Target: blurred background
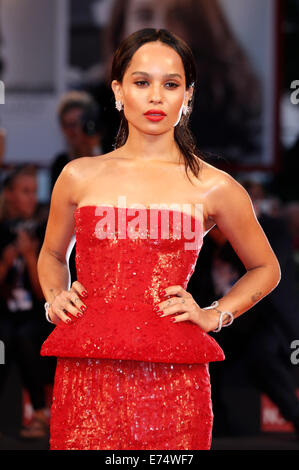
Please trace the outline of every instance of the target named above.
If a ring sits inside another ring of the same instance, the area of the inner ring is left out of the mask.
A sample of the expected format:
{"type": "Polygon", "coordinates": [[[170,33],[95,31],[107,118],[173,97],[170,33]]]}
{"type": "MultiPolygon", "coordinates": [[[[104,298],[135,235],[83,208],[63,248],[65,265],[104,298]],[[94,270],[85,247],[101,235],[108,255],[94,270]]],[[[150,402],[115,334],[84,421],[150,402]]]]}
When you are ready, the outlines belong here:
{"type": "MultiPolygon", "coordinates": [[[[38,282],[36,264],[47,221],[51,191],[60,172],[66,163],[74,158],[104,154],[112,150],[119,122],[109,79],[112,55],[122,38],[143,27],[166,28],[178,34],[191,46],[197,63],[198,81],[190,125],[198,145],[208,162],[228,172],[244,186],[250,195],[258,218],[281,264],[282,278],[278,287],[230,327],[214,335],[226,353],[226,362],[210,364],[214,413],[213,449],[299,449],[299,73],[299,0],[58,0],[0,0],[0,341],[0,384],[0,449],[47,449],[51,395],[56,359],[39,356],[40,345],[53,329],[44,319],[43,295],[38,282]]],[[[229,243],[215,226],[207,235],[188,289],[202,308],[223,295],[246,272],[229,243]]],[[[77,277],[71,245],[69,251],[69,266],[72,283],[77,277]]]]}

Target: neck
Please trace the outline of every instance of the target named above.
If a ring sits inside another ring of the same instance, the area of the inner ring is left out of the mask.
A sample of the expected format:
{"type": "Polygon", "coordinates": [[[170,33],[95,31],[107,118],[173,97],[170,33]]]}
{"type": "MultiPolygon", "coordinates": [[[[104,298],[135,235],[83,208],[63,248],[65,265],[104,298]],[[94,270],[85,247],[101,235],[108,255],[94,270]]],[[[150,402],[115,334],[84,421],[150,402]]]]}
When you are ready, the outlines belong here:
{"type": "Polygon", "coordinates": [[[122,149],[129,158],[136,161],[143,162],[157,160],[172,163],[180,163],[181,153],[174,139],[174,129],[170,130],[170,131],[160,135],[151,135],[142,133],[137,129],[129,125],[129,134],[126,142],[122,149]]]}

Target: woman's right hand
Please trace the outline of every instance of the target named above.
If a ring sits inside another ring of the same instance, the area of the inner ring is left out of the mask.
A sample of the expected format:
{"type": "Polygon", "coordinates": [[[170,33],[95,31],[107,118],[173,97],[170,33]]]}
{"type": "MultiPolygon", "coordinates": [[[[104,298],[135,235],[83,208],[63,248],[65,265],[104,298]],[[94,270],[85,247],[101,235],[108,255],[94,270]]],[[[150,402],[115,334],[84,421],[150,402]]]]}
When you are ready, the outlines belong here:
{"type": "Polygon", "coordinates": [[[77,318],[81,318],[83,314],[87,307],[84,304],[78,296],[87,297],[87,292],[83,285],[78,281],[74,281],[71,286],[70,290],[63,290],[55,297],[53,301],[50,305],[49,312],[49,317],[56,325],[60,320],[68,324],[72,323],[72,320],[69,315],[71,315],[77,318]]]}

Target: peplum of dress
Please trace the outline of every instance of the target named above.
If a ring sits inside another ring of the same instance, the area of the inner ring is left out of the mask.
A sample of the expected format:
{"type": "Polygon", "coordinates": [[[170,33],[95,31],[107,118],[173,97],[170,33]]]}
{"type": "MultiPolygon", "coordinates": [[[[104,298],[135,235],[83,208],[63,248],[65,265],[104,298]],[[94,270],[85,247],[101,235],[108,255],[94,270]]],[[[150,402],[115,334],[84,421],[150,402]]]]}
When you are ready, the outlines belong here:
{"type": "Polygon", "coordinates": [[[156,304],[174,296],[163,296],[163,289],[177,284],[185,289],[194,270],[203,241],[203,226],[200,219],[179,210],[148,208],[131,208],[103,205],[88,205],[77,208],[74,213],[76,234],[76,260],[77,278],[89,295],[81,299],[88,308],[81,319],[70,316],[74,320],[70,325],[60,322],[42,345],[41,354],[45,356],[56,356],[57,360],[51,410],[50,445],[51,450],[202,450],[210,448],[213,422],[209,368],[209,362],[225,360],[224,353],[216,341],[199,326],[190,321],[172,323],[170,319],[173,315],[160,318],[153,309],[156,304]]]}

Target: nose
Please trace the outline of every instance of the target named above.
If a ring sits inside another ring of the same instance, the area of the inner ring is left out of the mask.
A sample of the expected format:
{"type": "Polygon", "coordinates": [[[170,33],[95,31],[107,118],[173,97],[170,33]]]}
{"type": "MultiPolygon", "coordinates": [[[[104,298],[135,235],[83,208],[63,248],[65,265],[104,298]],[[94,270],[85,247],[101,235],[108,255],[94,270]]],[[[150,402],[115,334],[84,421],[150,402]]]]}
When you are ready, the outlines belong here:
{"type": "Polygon", "coordinates": [[[159,84],[154,85],[154,83],[150,89],[150,102],[153,103],[161,103],[163,99],[162,97],[161,88],[159,84]]]}

